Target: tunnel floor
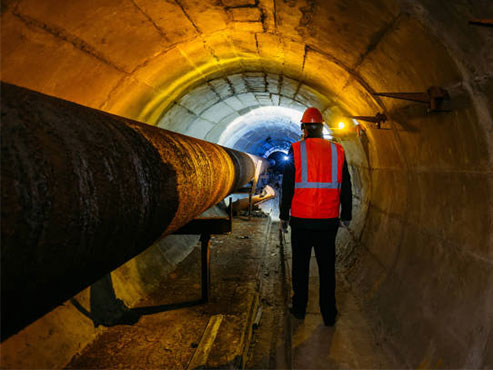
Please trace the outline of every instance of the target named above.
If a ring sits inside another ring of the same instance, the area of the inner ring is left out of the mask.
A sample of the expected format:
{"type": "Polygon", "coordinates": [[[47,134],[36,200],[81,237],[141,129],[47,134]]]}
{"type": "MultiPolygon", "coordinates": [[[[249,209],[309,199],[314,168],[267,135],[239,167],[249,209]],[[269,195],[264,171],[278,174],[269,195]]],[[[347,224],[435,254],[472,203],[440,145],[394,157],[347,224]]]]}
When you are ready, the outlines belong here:
{"type": "MultiPolygon", "coordinates": [[[[387,346],[377,341],[371,329],[370,320],[360,308],[343,276],[339,273],[337,289],[337,298],[340,315],[334,327],[324,327],[318,308],[317,268],[314,259],[311,264],[310,299],[306,317],[303,322],[288,315],[286,304],[290,295],[290,256],[289,237],[285,248],[279,243],[278,223],[266,218],[253,218],[249,221],[242,217],[234,219],[232,235],[214,236],[211,242],[211,298],[210,303],[143,316],[132,326],[115,326],[108,329],[67,364],[67,368],[225,368],[328,368],[332,369],[365,368],[402,368],[387,346]]],[[[200,298],[200,248],[196,249],[169,275],[159,292],[144,302],[140,302],[138,306],[155,306],[194,300],[200,298]]]]}

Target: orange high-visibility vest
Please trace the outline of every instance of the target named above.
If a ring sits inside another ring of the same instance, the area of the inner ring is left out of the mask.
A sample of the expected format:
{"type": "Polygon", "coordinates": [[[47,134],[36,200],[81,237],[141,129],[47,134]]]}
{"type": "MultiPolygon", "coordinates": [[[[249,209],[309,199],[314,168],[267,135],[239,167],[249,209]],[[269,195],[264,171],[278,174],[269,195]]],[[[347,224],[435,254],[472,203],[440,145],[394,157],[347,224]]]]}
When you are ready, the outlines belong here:
{"type": "Polygon", "coordinates": [[[291,216],[301,218],[319,219],[339,217],[340,197],[344,159],[344,151],[341,145],[319,138],[310,138],[292,144],[294,153],[295,175],[295,188],[291,208],[291,216]]]}

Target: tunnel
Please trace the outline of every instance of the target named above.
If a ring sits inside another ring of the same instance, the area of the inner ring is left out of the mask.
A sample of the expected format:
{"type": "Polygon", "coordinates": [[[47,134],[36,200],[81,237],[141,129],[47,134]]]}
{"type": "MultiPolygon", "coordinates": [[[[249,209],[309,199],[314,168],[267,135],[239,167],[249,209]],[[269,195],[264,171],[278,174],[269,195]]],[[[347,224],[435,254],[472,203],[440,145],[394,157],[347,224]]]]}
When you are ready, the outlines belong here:
{"type": "MultiPolygon", "coordinates": [[[[301,139],[299,120],[306,107],[318,107],[325,119],[324,136],[344,146],[353,186],[353,218],[348,229],[340,230],[337,241],[338,270],[365,316],[378,349],[392,352],[394,368],[493,368],[493,28],[493,3],[488,0],[352,0],[103,0],[99,1],[7,0],[1,3],[1,65],[2,99],[9,95],[6,86],[31,92],[59,107],[72,107],[62,115],[74,127],[93,127],[95,119],[109,125],[111,120],[124,122],[147,138],[159,136],[165,144],[177,135],[188,143],[200,143],[236,153],[245,153],[270,162],[270,173],[282,173],[282,162],[291,144],[301,139]]],[[[78,368],[71,360],[88,349],[93,351],[112,328],[94,323],[87,311],[101,286],[126,313],[143,302],[151,306],[163,291],[185,290],[174,277],[177,271],[199,271],[200,267],[188,262],[196,249],[199,236],[163,235],[164,226],[160,231],[142,232],[140,254],[120,251],[126,237],[109,246],[112,262],[77,286],[73,295],[1,340],[1,368],[78,368]]],[[[176,156],[187,165],[172,165],[172,173],[194,183],[179,208],[189,210],[180,227],[206,210],[193,206],[198,190],[215,187],[199,173],[184,171],[198,161],[182,153],[176,156]]],[[[267,220],[243,222],[240,234],[223,235],[211,243],[251,242],[248,254],[263,248],[264,238],[255,239],[259,222],[268,222],[267,233],[274,233],[278,219],[271,213],[267,220]]],[[[4,237],[4,221],[17,210],[3,183],[11,157],[3,153],[12,138],[3,129],[8,117],[2,104],[2,242],[4,237]]],[[[139,352],[141,336],[125,333],[126,342],[111,349],[109,358],[126,349],[139,352]]],[[[243,359],[233,360],[223,353],[210,367],[259,367],[243,359]]],[[[329,357],[322,366],[329,368],[379,368],[378,363],[332,363],[329,357]]],[[[45,163],[28,157],[21,144],[11,149],[35,171],[45,163]]],[[[174,368],[178,364],[159,362],[127,363],[121,367],[174,368]]],[[[161,335],[169,345],[189,338],[170,329],[161,335]]],[[[101,135],[101,153],[94,153],[94,163],[114,154],[101,135]]],[[[136,201],[131,187],[120,186],[121,203],[136,201]]],[[[38,131],[25,131],[25,142],[44,142],[38,131]]],[[[223,295],[230,287],[226,277],[224,283],[211,281],[216,292],[223,295]]],[[[213,206],[239,185],[209,197],[213,206]]],[[[127,149],[130,164],[137,154],[137,138],[127,149]]],[[[70,227],[70,220],[59,217],[55,223],[60,231],[70,227]]],[[[229,271],[246,267],[232,255],[229,271]]],[[[229,317],[218,309],[215,316],[224,328],[229,317]]],[[[181,310],[172,311],[166,322],[180,321],[181,310]]],[[[89,367],[117,367],[109,362],[91,362],[89,367]]],[[[149,163],[149,173],[158,173],[160,161],[149,163]]],[[[123,326],[133,328],[137,319],[128,316],[123,326]]],[[[37,98],[28,98],[25,107],[36,107],[37,98]]],[[[221,176],[221,169],[210,169],[213,180],[221,176]]],[[[196,339],[184,352],[192,357],[196,339]]],[[[256,304],[268,313],[264,298],[256,304]]],[[[359,337],[357,324],[348,336],[359,337]]],[[[243,166],[226,155],[237,169],[243,166]]],[[[64,263],[53,256],[53,266],[64,263]]],[[[105,172],[103,164],[92,170],[105,172]]],[[[2,270],[6,259],[2,245],[2,270]]],[[[53,276],[63,285],[64,276],[53,276]]],[[[59,158],[69,155],[60,149],[59,158]]],[[[162,348],[162,356],[172,356],[162,348]]],[[[238,341],[233,336],[224,342],[238,341]]]]}

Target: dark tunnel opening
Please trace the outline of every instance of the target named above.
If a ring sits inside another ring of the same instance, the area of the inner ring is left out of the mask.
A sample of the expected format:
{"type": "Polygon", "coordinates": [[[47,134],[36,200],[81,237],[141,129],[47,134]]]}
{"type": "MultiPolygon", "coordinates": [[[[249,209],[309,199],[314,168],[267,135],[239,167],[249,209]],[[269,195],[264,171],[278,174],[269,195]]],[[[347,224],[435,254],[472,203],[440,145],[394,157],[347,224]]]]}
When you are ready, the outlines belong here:
{"type": "Polygon", "coordinates": [[[278,150],[280,151],[275,151],[270,154],[267,158],[270,162],[271,164],[272,170],[278,173],[282,173],[284,168],[285,164],[289,159],[286,152],[282,151],[278,150]]]}

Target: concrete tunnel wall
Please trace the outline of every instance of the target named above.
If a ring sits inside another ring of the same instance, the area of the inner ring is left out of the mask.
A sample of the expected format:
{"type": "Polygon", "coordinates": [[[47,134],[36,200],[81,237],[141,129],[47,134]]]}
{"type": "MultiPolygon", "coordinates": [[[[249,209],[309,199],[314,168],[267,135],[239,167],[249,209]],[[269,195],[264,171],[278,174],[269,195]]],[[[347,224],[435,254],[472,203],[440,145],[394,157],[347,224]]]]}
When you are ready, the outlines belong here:
{"type": "MultiPolygon", "coordinates": [[[[341,235],[339,247],[347,268],[346,275],[364,306],[374,314],[377,331],[398,349],[406,367],[491,367],[493,287],[492,261],[493,229],[492,221],[493,35],[490,28],[468,25],[468,19],[493,17],[491,1],[381,0],[375,1],[243,0],[201,1],[183,0],[157,2],[145,0],[111,1],[56,1],[16,0],[2,2],[2,31],[1,80],[96,108],[215,142],[234,119],[260,106],[281,106],[301,110],[308,106],[320,107],[329,123],[337,122],[343,115],[372,115],[384,111],[389,118],[378,131],[372,124],[361,122],[365,135],[339,134],[348,156],[356,194],[352,236],[341,235]],[[447,89],[451,96],[449,113],[426,113],[426,105],[371,96],[372,91],[423,91],[434,85],[447,89]]],[[[2,362],[13,367],[37,365],[59,367],[104,329],[92,327],[92,323],[67,303],[2,344],[2,362]]],[[[172,249],[157,244],[113,273],[116,295],[132,306],[158,289],[164,266],[172,266],[177,259],[161,255],[172,249]]],[[[88,305],[88,289],[77,296],[83,305],[88,305]]],[[[253,135],[252,148],[260,137],[253,135]]]]}

